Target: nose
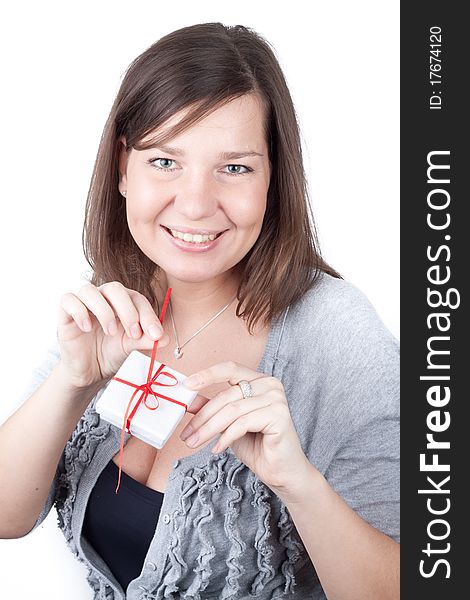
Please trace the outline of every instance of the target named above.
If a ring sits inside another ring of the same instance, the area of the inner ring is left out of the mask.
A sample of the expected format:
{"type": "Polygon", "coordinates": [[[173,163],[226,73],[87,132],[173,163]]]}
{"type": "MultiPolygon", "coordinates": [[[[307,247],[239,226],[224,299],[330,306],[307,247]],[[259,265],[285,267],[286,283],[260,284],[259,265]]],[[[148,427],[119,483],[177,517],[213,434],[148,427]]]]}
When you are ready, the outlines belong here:
{"type": "Polygon", "coordinates": [[[217,210],[218,202],[216,194],[215,183],[208,175],[201,172],[195,172],[191,174],[187,174],[178,180],[178,187],[174,202],[175,210],[191,221],[198,221],[213,216],[217,210]]]}

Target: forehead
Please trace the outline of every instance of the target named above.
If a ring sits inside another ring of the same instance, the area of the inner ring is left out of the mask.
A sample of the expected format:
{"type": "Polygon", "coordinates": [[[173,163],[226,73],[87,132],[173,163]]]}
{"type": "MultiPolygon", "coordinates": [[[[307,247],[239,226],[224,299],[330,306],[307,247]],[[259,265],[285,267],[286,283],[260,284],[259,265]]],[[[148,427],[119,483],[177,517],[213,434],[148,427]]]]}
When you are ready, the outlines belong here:
{"type": "Polygon", "coordinates": [[[190,107],[178,112],[167,120],[164,124],[153,131],[141,141],[145,143],[151,141],[172,141],[176,145],[194,141],[196,143],[203,138],[205,143],[211,140],[216,144],[259,145],[263,145],[264,139],[264,112],[262,103],[258,96],[251,93],[232,100],[215,109],[195,123],[176,135],[172,135],[172,131],[179,122],[184,119],[191,110],[190,107]]]}

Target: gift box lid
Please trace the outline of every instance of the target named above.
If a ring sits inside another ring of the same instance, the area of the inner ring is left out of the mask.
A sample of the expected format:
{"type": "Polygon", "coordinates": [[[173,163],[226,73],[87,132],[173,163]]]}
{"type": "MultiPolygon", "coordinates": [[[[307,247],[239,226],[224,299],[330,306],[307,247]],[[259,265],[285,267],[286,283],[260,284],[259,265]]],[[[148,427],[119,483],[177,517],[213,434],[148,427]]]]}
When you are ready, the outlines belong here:
{"type": "MultiPolygon", "coordinates": [[[[187,376],[164,364],[151,388],[157,394],[157,398],[152,394],[148,394],[147,403],[150,407],[156,407],[158,398],[158,407],[153,411],[141,402],[132,420],[130,430],[132,434],[160,449],[174,431],[185,412],[185,407],[163,397],[168,397],[184,404],[189,407],[198,393],[191,390],[182,385],[187,376]]],[[[102,417],[120,429],[122,428],[125,412],[136,387],[117,380],[113,378],[97,403],[96,410],[102,417]]],[[[115,377],[132,383],[136,386],[146,383],[151,359],[139,351],[133,351],[124,362],[115,377]]],[[[129,413],[130,414],[143,393],[140,389],[135,395],[129,413]]],[[[160,362],[154,361],[153,374],[162,366],[160,362]]]]}

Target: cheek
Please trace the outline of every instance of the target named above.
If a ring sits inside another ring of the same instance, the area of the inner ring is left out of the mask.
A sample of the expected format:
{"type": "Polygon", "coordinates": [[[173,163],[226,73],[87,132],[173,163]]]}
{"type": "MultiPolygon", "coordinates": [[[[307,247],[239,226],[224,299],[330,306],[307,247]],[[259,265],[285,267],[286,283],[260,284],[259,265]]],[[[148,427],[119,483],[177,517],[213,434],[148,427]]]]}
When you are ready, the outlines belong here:
{"type": "Polygon", "coordinates": [[[242,227],[252,228],[256,227],[260,228],[265,213],[267,201],[267,190],[265,186],[260,183],[260,185],[247,187],[247,190],[238,190],[226,205],[226,211],[228,216],[237,226],[242,227]]]}
{"type": "Polygon", "coordinates": [[[126,204],[128,220],[134,223],[145,223],[153,221],[158,213],[161,211],[165,203],[164,198],[161,192],[159,193],[155,185],[147,185],[141,180],[131,188],[131,193],[128,195],[126,204]]]}

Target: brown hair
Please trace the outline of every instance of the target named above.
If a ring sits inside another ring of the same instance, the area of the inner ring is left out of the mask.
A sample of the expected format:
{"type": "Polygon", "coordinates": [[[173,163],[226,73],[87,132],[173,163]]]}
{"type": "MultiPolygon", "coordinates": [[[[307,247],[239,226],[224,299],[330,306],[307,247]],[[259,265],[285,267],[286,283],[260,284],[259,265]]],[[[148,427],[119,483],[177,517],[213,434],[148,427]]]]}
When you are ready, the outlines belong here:
{"type": "Polygon", "coordinates": [[[256,242],[239,264],[241,282],[238,291],[237,315],[243,317],[251,330],[260,318],[267,325],[290,304],[299,299],[313,284],[322,270],[335,277],[342,277],[321,258],[313,216],[311,212],[303,163],[299,129],[294,107],[283,73],[271,47],[259,34],[244,26],[225,26],[220,23],[206,23],[183,28],[166,35],[136,58],[127,70],[103,131],[88,195],[83,233],[83,245],[86,258],[93,270],[92,282],[95,286],[114,280],[145,295],[155,307],[158,303],[153,285],[161,269],[138,248],[128,228],[125,203],[118,189],[119,177],[118,167],[120,136],[125,136],[128,148],[143,149],[155,142],[155,137],[143,145],[142,140],[180,110],[189,108],[185,117],[163,137],[157,139],[161,143],[176,135],[227,102],[246,94],[255,93],[261,98],[265,111],[265,127],[272,171],[262,229],[256,242]]]}

